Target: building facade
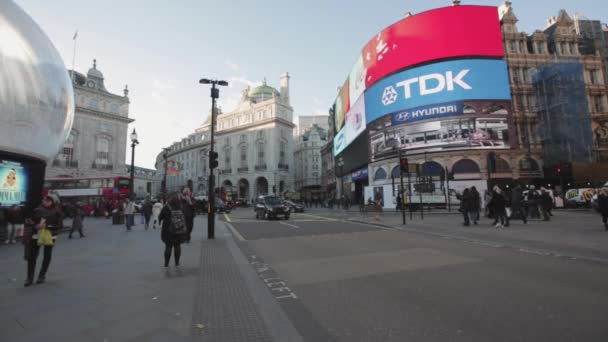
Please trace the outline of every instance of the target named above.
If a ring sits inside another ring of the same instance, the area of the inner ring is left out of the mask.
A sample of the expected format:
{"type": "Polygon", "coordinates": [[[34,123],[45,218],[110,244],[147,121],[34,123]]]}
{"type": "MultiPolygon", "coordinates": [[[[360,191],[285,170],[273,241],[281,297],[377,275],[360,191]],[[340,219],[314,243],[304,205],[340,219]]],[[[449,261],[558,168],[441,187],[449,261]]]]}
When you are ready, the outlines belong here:
{"type": "MultiPolygon", "coordinates": [[[[499,184],[507,185],[514,182],[531,184],[538,183],[546,184],[546,177],[543,167],[555,166],[558,160],[546,160],[543,146],[552,142],[543,133],[543,117],[538,96],[535,92],[534,76],[542,69],[556,64],[569,63],[581,64],[582,70],[581,80],[583,84],[581,99],[589,109],[591,127],[583,131],[594,132],[592,146],[590,153],[592,162],[605,162],[607,155],[606,145],[608,134],[608,111],[606,79],[606,66],[599,49],[581,51],[580,46],[586,42],[577,31],[575,23],[564,10],[560,11],[559,15],[550,19],[546,28],[536,31],[530,35],[517,29],[518,20],[511,3],[507,1],[499,7],[501,27],[506,61],[508,65],[512,98],[512,114],[515,131],[515,144],[511,144],[512,148],[490,152],[483,150],[472,150],[453,152],[408,154],[409,163],[422,165],[417,176],[429,178],[436,182],[435,193],[440,196],[446,189],[442,185],[448,175],[453,178],[456,184],[461,180],[473,185],[480,184],[484,187],[499,184]]],[[[377,186],[395,185],[394,181],[399,175],[398,158],[369,163],[368,168],[370,185],[377,186]]],[[[349,189],[345,186],[347,194],[349,189]]]]}
{"type": "MultiPolygon", "coordinates": [[[[294,189],[293,166],[293,152],[294,148],[293,133],[295,126],[293,122],[293,109],[290,104],[289,83],[289,73],[280,76],[280,91],[268,85],[265,80],[260,86],[244,89],[239,103],[235,109],[230,112],[224,112],[217,108],[215,143],[214,149],[219,153],[219,165],[216,175],[216,183],[224,197],[251,200],[260,195],[276,193],[278,195],[294,189]]],[[[178,190],[191,183],[195,193],[204,196],[208,194],[207,184],[209,175],[208,160],[210,129],[210,115],[206,122],[192,134],[167,148],[166,158],[167,162],[167,191],[178,190]]],[[[162,184],[161,175],[164,175],[165,156],[162,151],[157,157],[156,165],[157,173],[156,182],[162,184]]]]}
{"type": "Polygon", "coordinates": [[[59,177],[84,177],[125,175],[125,158],[127,142],[128,124],[135,121],[129,117],[129,104],[128,89],[126,85],[121,96],[108,91],[104,84],[104,76],[97,68],[97,64],[94,59],[92,68],[84,75],[75,71],[70,71],[74,90],[75,102],[75,114],[72,129],[62,148],[47,169],[46,178],[59,177]]]}
{"type": "Polygon", "coordinates": [[[325,130],[329,130],[329,117],[326,115],[298,115],[298,124],[297,135],[301,135],[310,128],[315,125],[325,130]]]}
{"type": "Polygon", "coordinates": [[[302,132],[297,138],[294,154],[295,176],[295,190],[300,193],[302,199],[312,201],[318,201],[326,198],[322,185],[322,174],[323,166],[321,152],[322,147],[326,145],[327,141],[327,130],[315,124],[314,124],[302,132]]]}
{"type": "MultiPolygon", "coordinates": [[[[153,188],[153,184],[156,177],[156,170],[140,167],[135,166],[134,171],[134,182],[133,187],[136,199],[142,199],[151,198],[154,193],[152,192],[153,188]]],[[[130,175],[131,170],[131,166],[125,166],[125,173],[130,175]]]]}

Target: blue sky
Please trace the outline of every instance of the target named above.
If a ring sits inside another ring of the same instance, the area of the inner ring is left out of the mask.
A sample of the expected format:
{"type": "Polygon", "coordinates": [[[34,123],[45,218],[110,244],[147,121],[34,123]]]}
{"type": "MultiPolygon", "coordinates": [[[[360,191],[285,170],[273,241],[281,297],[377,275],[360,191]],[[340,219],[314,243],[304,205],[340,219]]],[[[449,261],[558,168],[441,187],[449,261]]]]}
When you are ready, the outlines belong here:
{"type": "MultiPolygon", "coordinates": [[[[233,109],[244,86],[261,81],[265,76],[270,85],[278,88],[278,75],[287,70],[291,75],[291,100],[296,114],[326,113],[364,44],[380,30],[403,17],[406,12],[418,13],[422,11],[452,4],[447,0],[406,1],[402,0],[369,1],[359,0],[256,1],[238,0],[211,1],[207,0],[97,0],[93,1],[71,0],[15,0],[41,25],[62,55],[67,67],[71,68],[74,31],[78,30],[75,69],[84,73],[91,67],[93,58],[98,60],[98,69],[104,73],[107,89],[121,95],[125,84],[129,84],[131,101],[130,116],[136,120],[132,125],[138,131],[141,143],[136,151],[136,165],[153,168],[156,155],[164,147],[192,132],[206,117],[210,108],[209,88],[198,84],[200,77],[220,78],[230,81],[230,87],[221,89],[220,104],[225,111],[233,109]]],[[[528,33],[544,27],[548,17],[555,15],[563,8],[571,14],[578,12],[592,19],[608,21],[608,2],[597,0],[513,0],[513,7],[519,19],[518,28],[528,33]]],[[[501,1],[466,1],[462,4],[500,5],[501,1]]]]}

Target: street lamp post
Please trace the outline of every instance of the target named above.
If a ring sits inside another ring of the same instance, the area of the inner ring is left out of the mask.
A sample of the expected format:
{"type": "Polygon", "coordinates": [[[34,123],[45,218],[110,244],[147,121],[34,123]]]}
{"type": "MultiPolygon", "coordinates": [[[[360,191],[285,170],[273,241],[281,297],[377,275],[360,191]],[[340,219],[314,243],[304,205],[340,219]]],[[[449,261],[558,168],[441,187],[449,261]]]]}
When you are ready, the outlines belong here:
{"type": "Polygon", "coordinates": [[[130,136],[131,142],[132,142],[131,146],[132,150],[131,167],[130,174],[130,189],[129,193],[131,200],[135,200],[134,187],[134,174],[135,146],[139,143],[137,134],[134,128],[133,131],[130,136]]]}
{"type": "MultiPolygon", "coordinates": [[[[214,152],[214,135],[216,116],[216,99],[219,98],[219,89],[215,86],[228,86],[228,82],[223,80],[199,79],[200,84],[212,84],[211,91],[212,107],[211,114],[210,145],[210,157],[214,152]]],[[[213,169],[215,166],[210,165],[209,186],[209,195],[208,197],[209,201],[208,224],[208,239],[214,239],[215,235],[215,183],[213,169]]],[[[209,158],[210,162],[211,165],[211,158],[209,158]]]]}
{"type": "Polygon", "coordinates": [[[343,173],[344,161],[342,157],[341,156],[338,160],[337,164],[340,169],[340,178],[341,182],[340,183],[341,185],[340,189],[341,189],[340,193],[341,201],[340,201],[343,207],[345,207],[344,198],[345,200],[344,190],[343,173]]]}
{"type": "Polygon", "coordinates": [[[167,190],[166,186],[167,176],[167,166],[168,152],[168,148],[163,148],[163,152],[164,170],[163,178],[161,186],[161,191],[163,198],[164,199],[165,199],[167,190]]]}

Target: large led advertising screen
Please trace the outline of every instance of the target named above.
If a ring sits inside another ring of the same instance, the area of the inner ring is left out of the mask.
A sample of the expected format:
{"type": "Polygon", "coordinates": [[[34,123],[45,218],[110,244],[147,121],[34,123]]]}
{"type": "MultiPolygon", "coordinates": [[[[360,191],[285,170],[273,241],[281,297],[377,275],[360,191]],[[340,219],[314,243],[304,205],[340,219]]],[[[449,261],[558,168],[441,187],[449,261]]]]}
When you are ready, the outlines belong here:
{"type": "Polygon", "coordinates": [[[451,6],[427,11],[406,18],[388,27],[367,43],[362,52],[366,76],[365,83],[367,88],[384,77],[396,71],[430,61],[458,57],[470,58],[478,56],[500,58],[504,56],[501,31],[497,7],[489,6],[451,6]]]}
{"type": "Polygon", "coordinates": [[[338,132],[334,138],[334,157],[341,152],[356,139],[359,135],[365,131],[366,127],[365,102],[365,96],[360,96],[358,101],[352,106],[346,115],[344,127],[338,132]]]}
{"type": "Polygon", "coordinates": [[[388,77],[380,81],[366,91],[365,96],[367,123],[371,122],[386,115],[406,109],[442,102],[467,100],[511,100],[508,74],[506,62],[502,60],[471,59],[436,63],[406,70],[388,77]]]}
{"type": "Polygon", "coordinates": [[[512,127],[511,104],[510,100],[467,100],[428,105],[399,111],[383,117],[368,125],[370,161],[396,157],[400,149],[408,154],[413,153],[436,152],[475,149],[506,149],[511,148],[515,138],[512,127]]]}
{"type": "MultiPolygon", "coordinates": [[[[452,6],[423,12],[403,19],[381,31],[364,46],[336,99],[334,112],[335,132],[340,132],[344,125],[351,105],[357,102],[369,88],[384,78],[402,70],[435,61],[463,58],[467,59],[479,57],[490,58],[502,58],[504,55],[501,32],[497,8],[492,6],[452,6]]],[[[459,85],[459,79],[455,73],[451,85],[459,85]]],[[[382,116],[374,113],[375,117],[366,119],[368,123],[382,116]]]]}

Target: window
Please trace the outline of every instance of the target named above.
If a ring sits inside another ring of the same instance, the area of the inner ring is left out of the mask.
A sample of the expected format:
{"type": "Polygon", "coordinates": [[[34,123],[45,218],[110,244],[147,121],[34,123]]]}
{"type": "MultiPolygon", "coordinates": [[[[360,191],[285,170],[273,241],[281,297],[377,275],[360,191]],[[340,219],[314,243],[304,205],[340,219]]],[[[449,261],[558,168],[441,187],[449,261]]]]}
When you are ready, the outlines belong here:
{"type": "Polygon", "coordinates": [[[600,73],[598,69],[592,69],[594,70],[589,70],[591,84],[597,85],[601,84],[600,77],[600,73]]]}
{"type": "Polygon", "coordinates": [[[96,150],[96,161],[95,161],[97,165],[105,165],[109,164],[110,154],[109,156],[110,150],[110,143],[109,139],[105,137],[102,137],[97,139],[96,150]]]}
{"type": "Polygon", "coordinates": [[[280,152],[279,159],[279,163],[284,164],[285,164],[286,148],[286,143],[285,141],[281,141],[280,145],[280,149],[279,154],[280,152]]]}
{"type": "Polygon", "coordinates": [[[241,165],[242,167],[246,167],[247,165],[247,146],[242,144],[240,153],[241,157],[241,165]]]}
{"type": "Polygon", "coordinates": [[[522,53],[526,53],[527,51],[526,46],[525,48],[525,43],[522,41],[519,42],[520,48],[520,52],[522,53]]]}
{"type": "Polygon", "coordinates": [[[515,41],[509,41],[509,52],[514,53],[516,53],[517,52],[516,43],[515,41]]]}
{"type": "Polygon", "coordinates": [[[74,145],[77,138],[77,136],[76,132],[72,131],[71,131],[63,147],[62,152],[61,159],[65,160],[67,164],[68,163],[71,163],[74,159],[74,145]]]}
{"type": "Polygon", "coordinates": [[[511,76],[514,84],[515,83],[520,83],[519,70],[519,68],[511,68],[511,76]]]}
{"type": "Polygon", "coordinates": [[[599,96],[592,96],[593,104],[596,113],[597,112],[603,112],[603,108],[602,97],[601,95],[599,96]]]}
{"type": "Polygon", "coordinates": [[[224,158],[226,166],[230,167],[231,162],[230,153],[231,155],[231,150],[229,147],[224,149],[224,158]]]}
{"type": "Polygon", "coordinates": [[[375,172],[374,179],[375,180],[382,180],[386,179],[387,175],[386,171],[382,168],[380,168],[375,172]]]}
{"type": "Polygon", "coordinates": [[[544,42],[538,42],[537,45],[537,49],[539,54],[543,54],[545,53],[545,49],[544,46],[545,48],[544,42]]]}
{"type": "Polygon", "coordinates": [[[262,165],[264,163],[265,155],[265,145],[263,142],[259,142],[258,145],[257,161],[258,165],[262,165]]]}
{"type": "Polygon", "coordinates": [[[98,108],[98,100],[96,99],[91,99],[90,98],[88,107],[92,109],[97,110],[98,108]]]}
{"type": "Polygon", "coordinates": [[[118,114],[119,107],[118,104],[112,103],[114,104],[111,104],[110,108],[110,112],[113,114],[118,114]]]}

